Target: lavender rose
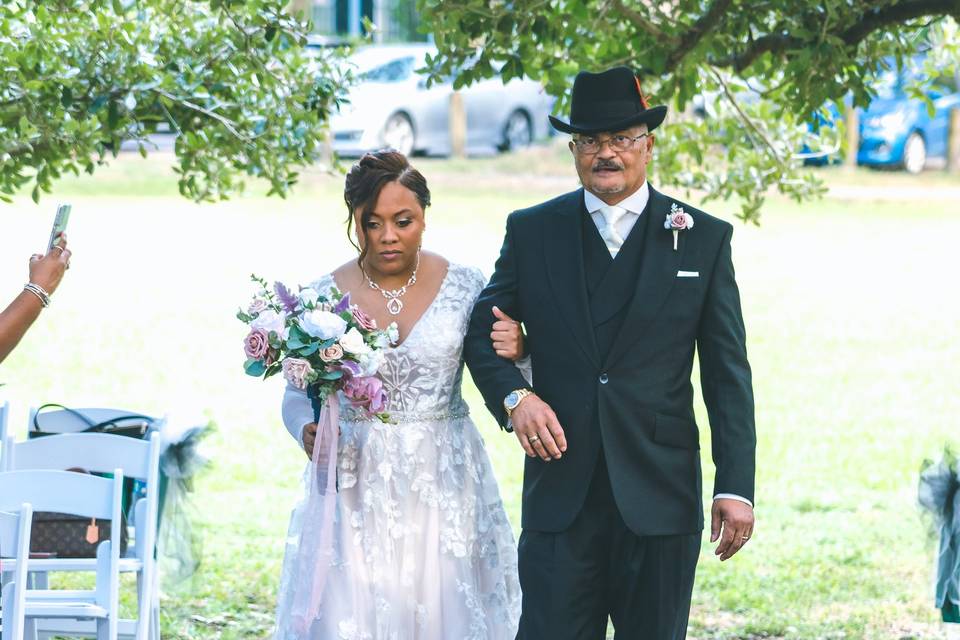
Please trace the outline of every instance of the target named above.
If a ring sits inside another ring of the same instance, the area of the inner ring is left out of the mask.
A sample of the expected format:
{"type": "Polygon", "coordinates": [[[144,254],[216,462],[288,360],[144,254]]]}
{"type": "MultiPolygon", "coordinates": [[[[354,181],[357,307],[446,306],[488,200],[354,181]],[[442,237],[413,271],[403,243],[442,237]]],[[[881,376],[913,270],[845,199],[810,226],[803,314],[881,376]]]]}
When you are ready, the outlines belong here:
{"type": "Polygon", "coordinates": [[[685,213],[676,213],[671,216],[671,227],[677,229],[686,229],[689,225],[689,216],[685,213]]]}
{"type": "Polygon", "coordinates": [[[319,352],[319,357],[325,362],[336,362],[343,358],[344,354],[342,347],[338,344],[333,344],[333,345],[319,352]]]}
{"type": "Polygon", "coordinates": [[[377,325],[375,320],[369,316],[361,309],[358,306],[354,305],[351,309],[355,322],[363,329],[367,331],[372,331],[377,329],[377,325]]]}
{"type": "Polygon", "coordinates": [[[306,389],[308,382],[307,377],[314,371],[310,364],[306,360],[299,358],[285,358],[282,363],[282,369],[284,378],[292,385],[297,388],[302,390],[306,389]]]}
{"type": "Polygon", "coordinates": [[[344,395],[350,400],[353,405],[364,409],[373,414],[382,412],[386,409],[388,398],[381,381],[375,377],[352,377],[346,380],[343,389],[344,395]]]}
{"type": "Polygon", "coordinates": [[[244,340],[244,351],[247,357],[259,360],[264,358],[268,353],[269,349],[268,332],[262,328],[253,328],[244,340]]]}
{"type": "Polygon", "coordinates": [[[260,297],[255,297],[248,306],[247,313],[252,316],[255,316],[266,310],[268,308],[268,304],[266,300],[260,297]]]}

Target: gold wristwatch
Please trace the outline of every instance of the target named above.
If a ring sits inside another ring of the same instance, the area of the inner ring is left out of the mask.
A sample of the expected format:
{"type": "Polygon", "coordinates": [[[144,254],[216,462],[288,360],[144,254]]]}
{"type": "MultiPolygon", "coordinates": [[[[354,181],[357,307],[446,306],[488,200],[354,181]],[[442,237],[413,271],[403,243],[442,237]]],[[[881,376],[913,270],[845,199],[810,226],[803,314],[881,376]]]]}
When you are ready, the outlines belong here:
{"type": "Polygon", "coordinates": [[[503,403],[508,419],[510,417],[513,411],[525,397],[533,395],[533,391],[527,388],[523,388],[512,391],[504,399],[503,403]]]}

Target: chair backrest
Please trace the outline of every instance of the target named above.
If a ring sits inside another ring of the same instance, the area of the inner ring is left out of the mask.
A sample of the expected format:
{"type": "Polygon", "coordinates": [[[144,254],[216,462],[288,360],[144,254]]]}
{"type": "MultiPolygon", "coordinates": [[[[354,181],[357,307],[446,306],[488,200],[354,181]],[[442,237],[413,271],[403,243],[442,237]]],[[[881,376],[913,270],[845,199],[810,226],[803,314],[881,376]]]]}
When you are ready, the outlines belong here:
{"type": "MultiPolygon", "coordinates": [[[[39,470],[0,471],[0,511],[11,511],[24,502],[30,503],[34,511],[51,511],[111,522],[112,533],[120,530],[123,489],[123,471],[118,468],[113,471],[113,479],[65,471],[39,470]]],[[[97,584],[94,592],[97,603],[113,612],[118,611],[120,545],[108,540],[99,543],[97,551],[97,584]]],[[[115,626],[115,621],[111,619],[110,624],[115,626]]]]}
{"type": "Polygon", "coordinates": [[[17,512],[11,513],[0,511],[0,557],[16,558],[15,576],[3,589],[3,623],[6,628],[5,637],[17,638],[22,637],[24,620],[25,595],[27,588],[28,559],[32,520],[32,506],[28,503],[23,503],[17,512]]]}
{"type": "Polygon", "coordinates": [[[122,501],[122,485],[123,471],[115,468],[113,479],[65,471],[37,470],[19,470],[0,472],[0,511],[18,510],[22,503],[29,502],[35,511],[50,511],[91,518],[120,522],[120,508],[122,501]]]}
{"type": "Polygon", "coordinates": [[[10,471],[35,469],[60,470],[71,468],[81,468],[89,472],[108,473],[117,468],[121,468],[125,476],[145,481],[149,484],[157,481],[159,470],[159,435],[154,433],[146,440],[111,434],[95,433],[68,433],[60,435],[49,436],[18,442],[9,437],[3,451],[3,457],[6,461],[0,468],[10,471]]]}
{"type": "MultiPolygon", "coordinates": [[[[118,426],[131,425],[142,422],[144,418],[134,417],[127,417],[143,415],[138,412],[124,409],[93,407],[94,408],[56,409],[42,412],[37,421],[44,431],[48,433],[74,433],[84,431],[90,426],[90,422],[96,424],[115,420],[118,426]]],[[[34,431],[34,420],[38,412],[37,407],[31,407],[28,418],[28,431],[34,431]]]]}

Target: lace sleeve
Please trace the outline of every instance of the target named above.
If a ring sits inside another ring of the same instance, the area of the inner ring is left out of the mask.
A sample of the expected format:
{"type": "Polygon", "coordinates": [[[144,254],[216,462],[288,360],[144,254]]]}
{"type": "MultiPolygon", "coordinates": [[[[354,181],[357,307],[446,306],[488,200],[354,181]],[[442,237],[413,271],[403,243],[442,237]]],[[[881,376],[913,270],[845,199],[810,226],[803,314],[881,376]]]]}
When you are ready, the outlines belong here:
{"type": "Polygon", "coordinates": [[[285,427],[298,444],[302,442],[302,434],[304,426],[313,422],[313,410],[312,405],[306,393],[288,384],[285,391],[282,402],[282,417],[285,427]]]}

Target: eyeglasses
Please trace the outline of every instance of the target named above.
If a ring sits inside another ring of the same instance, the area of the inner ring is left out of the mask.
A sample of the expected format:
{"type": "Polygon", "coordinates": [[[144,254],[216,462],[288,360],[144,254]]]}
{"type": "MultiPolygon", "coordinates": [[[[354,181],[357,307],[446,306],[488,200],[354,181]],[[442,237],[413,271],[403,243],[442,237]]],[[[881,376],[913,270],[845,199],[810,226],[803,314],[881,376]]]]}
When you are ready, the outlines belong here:
{"type": "Polygon", "coordinates": [[[594,136],[582,136],[577,138],[573,142],[578,152],[585,155],[592,155],[598,153],[602,147],[604,143],[608,143],[612,151],[623,152],[631,150],[635,146],[637,142],[643,138],[651,135],[648,131],[638,136],[633,137],[624,135],[615,135],[608,138],[601,138],[594,136]]]}

